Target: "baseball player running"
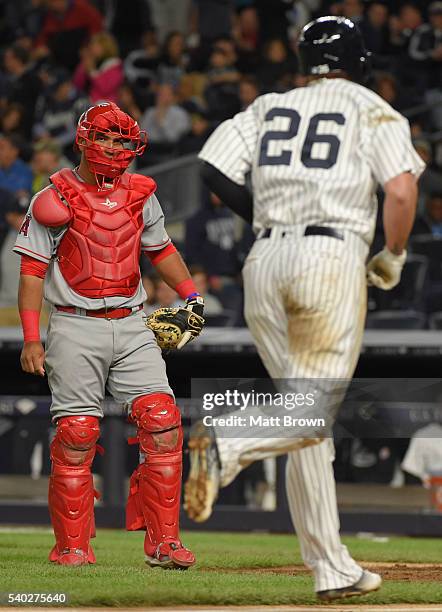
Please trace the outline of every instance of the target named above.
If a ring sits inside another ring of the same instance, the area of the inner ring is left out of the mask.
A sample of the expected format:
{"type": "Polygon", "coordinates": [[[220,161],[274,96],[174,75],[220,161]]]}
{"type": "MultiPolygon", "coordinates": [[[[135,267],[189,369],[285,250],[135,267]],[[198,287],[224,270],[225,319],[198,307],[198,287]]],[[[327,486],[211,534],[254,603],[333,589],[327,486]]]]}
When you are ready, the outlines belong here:
{"type": "MultiPolygon", "coordinates": [[[[299,39],[299,56],[308,85],[285,93],[260,96],[248,109],[220,125],[202,149],[203,175],[213,191],[236,212],[252,222],[257,238],[244,266],[245,316],[264,365],[273,379],[351,379],[358,359],[364,327],[367,282],[387,291],[398,284],[406,257],[406,243],[414,220],[417,195],[416,181],[425,166],[412,146],[408,122],[380,97],[362,85],[367,72],[368,56],[359,31],[351,21],[341,17],[323,17],[306,25],[299,39]],[[377,184],[385,190],[384,215],[386,246],[365,265],[375,226],[377,184]],[[251,175],[253,200],[244,186],[249,171],[251,175]]],[[[288,452],[286,483],[290,512],[298,535],[304,562],[313,571],[317,596],[327,601],[377,590],[381,584],[381,576],[363,570],[340,542],[338,513],[332,464],[334,453],[332,441],[275,438],[272,429],[251,428],[239,438],[223,437],[220,427],[209,429],[197,424],[189,441],[191,468],[185,491],[185,505],[188,515],[198,522],[209,518],[220,486],[227,486],[249,462],[288,452]]]]}
{"type": "Polygon", "coordinates": [[[126,521],[128,530],[146,529],[144,548],[148,565],[166,568],[187,568],[196,562],[193,553],[183,546],[179,538],[179,514],[182,462],[182,430],[180,413],[167,379],[165,366],[154,333],[146,326],[142,306],[146,296],[140,278],[139,259],[141,251],[147,255],[162,277],[187,303],[179,313],[183,335],[178,339],[181,346],[201,332],[203,304],[186,267],[165,231],[163,213],[155,194],[156,184],[151,178],[125,172],[131,161],[145,149],[146,135],[133,119],[114,104],[102,103],[91,108],[79,118],[76,143],[81,153],[81,164],[74,171],[64,169],[51,176],[51,185],[35,195],[19,233],[14,250],[22,256],[19,295],[19,305],[24,335],[21,363],[23,371],[42,376],[46,373],[52,394],[51,412],[57,429],[51,447],[52,470],[49,486],[49,508],[56,541],[49,558],[60,565],[75,566],[96,562],[89,540],[95,535],[93,508],[94,494],[91,467],[98,445],[103,400],[106,386],[116,400],[125,404],[129,421],[136,425],[141,461],[131,478],[126,521]],[[43,294],[52,307],[45,352],[39,337],[39,318],[43,294]],[[192,321],[192,329],[186,330],[187,320],[192,321]]]}

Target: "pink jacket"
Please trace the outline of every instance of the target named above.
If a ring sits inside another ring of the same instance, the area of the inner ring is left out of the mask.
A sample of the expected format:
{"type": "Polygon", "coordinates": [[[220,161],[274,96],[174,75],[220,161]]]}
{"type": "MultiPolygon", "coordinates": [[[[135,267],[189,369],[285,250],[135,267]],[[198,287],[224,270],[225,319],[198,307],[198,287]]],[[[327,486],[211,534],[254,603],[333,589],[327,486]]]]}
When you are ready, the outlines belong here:
{"type": "Polygon", "coordinates": [[[103,101],[117,102],[119,88],[123,82],[124,77],[122,61],[118,58],[111,58],[103,62],[103,63],[97,70],[90,74],[87,73],[82,62],[77,66],[73,78],[73,82],[76,88],[87,93],[92,103],[103,101]]]}

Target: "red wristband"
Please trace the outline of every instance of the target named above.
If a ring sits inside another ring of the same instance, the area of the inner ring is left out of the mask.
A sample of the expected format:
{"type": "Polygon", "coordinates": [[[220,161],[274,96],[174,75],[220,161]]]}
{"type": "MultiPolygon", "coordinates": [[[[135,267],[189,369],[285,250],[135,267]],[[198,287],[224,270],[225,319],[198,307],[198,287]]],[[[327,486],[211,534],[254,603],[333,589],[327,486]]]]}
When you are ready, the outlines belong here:
{"type": "Polygon", "coordinates": [[[35,310],[24,310],[20,311],[20,315],[22,323],[24,342],[35,341],[40,341],[39,321],[40,317],[40,312],[35,310]]]}
{"type": "Polygon", "coordinates": [[[178,294],[183,300],[187,299],[192,293],[196,293],[196,287],[191,277],[182,281],[175,286],[175,290],[178,294]]]}

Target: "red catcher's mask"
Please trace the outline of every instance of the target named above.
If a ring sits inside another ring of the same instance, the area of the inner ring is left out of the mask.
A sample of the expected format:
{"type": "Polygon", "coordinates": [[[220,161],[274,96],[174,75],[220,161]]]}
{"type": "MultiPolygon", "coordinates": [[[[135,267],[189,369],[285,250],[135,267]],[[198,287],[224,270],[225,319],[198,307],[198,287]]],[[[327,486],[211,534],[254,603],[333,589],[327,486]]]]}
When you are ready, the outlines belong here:
{"type": "Polygon", "coordinates": [[[113,189],[118,185],[120,178],[134,158],[144,152],[147,142],[147,135],[145,131],[140,130],[137,122],[114,103],[101,103],[90,108],[79,117],[75,141],[78,146],[83,144],[85,157],[90,171],[94,174],[99,189],[113,189]],[[106,146],[104,139],[110,136],[119,140],[123,146],[106,146]]]}

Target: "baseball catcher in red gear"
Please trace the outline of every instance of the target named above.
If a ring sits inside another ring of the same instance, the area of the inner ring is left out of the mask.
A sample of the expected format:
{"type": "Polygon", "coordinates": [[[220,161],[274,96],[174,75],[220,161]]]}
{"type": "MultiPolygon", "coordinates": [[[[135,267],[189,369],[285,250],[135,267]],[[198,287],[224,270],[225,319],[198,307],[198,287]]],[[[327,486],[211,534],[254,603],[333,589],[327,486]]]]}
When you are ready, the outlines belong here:
{"type": "Polygon", "coordinates": [[[151,330],[142,309],[146,297],[140,278],[139,260],[141,252],[148,256],[162,278],[186,302],[178,312],[170,314],[169,327],[180,329],[175,347],[180,348],[199,334],[203,324],[203,299],[196,291],[186,266],[166,233],[163,214],[155,194],[156,184],[151,178],[127,172],[128,165],[145,150],[147,137],[134,120],[111,102],[90,107],[79,119],[76,144],[81,153],[81,162],[75,170],[62,169],[51,177],[51,184],[33,198],[14,250],[22,256],[19,303],[24,335],[21,363],[24,371],[41,376],[47,375],[52,394],[51,412],[57,429],[51,447],[52,470],[49,488],[49,509],[56,539],[49,560],[62,565],[80,565],[96,562],[89,540],[95,536],[94,515],[94,492],[91,469],[99,437],[105,388],[125,406],[129,421],[136,426],[141,460],[131,478],[127,512],[127,530],[146,530],[144,549],[146,562],[152,566],[185,569],[195,563],[195,557],[179,540],[179,520],[183,438],[180,413],[167,380],[165,365],[161,355],[159,329],[151,330]],[[43,295],[52,307],[45,352],[39,337],[39,318],[43,295]]]}

